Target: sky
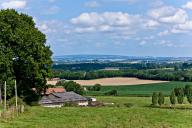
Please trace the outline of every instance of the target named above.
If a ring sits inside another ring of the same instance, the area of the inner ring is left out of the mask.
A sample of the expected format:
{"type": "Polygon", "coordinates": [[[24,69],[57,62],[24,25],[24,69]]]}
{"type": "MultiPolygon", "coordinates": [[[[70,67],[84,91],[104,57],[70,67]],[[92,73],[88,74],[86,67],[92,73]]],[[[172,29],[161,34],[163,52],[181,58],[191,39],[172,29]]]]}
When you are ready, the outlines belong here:
{"type": "Polygon", "coordinates": [[[0,0],[0,9],[13,8],[20,12],[25,13],[33,17],[37,28],[41,30],[47,37],[47,45],[49,45],[55,56],[65,55],[88,54],[114,55],[137,56],[157,56],[192,57],[192,0],[0,0]]]}

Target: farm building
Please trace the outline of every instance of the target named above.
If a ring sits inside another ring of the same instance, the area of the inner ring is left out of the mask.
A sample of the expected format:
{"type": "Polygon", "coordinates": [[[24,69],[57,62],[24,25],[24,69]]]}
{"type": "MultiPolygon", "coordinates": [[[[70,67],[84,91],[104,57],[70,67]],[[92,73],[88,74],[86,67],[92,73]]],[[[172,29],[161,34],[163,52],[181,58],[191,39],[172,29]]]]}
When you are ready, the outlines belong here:
{"type": "Polygon", "coordinates": [[[63,93],[67,91],[62,87],[58,87],[56,88],[48,88],[45,93],[47,95],[53,93],[63,93]]]}
{"type": "Polygon", "coordinates": [[[40,101],[39,100],[39,104],[45,107],[61,107],[66,103],[72,103],[76,104],[80,106],[87,106],[88,104],[88,99],[80,95],[73,92],[59,92],[55,93],[51,93],[47,95],[44,95],[40,101]]]}

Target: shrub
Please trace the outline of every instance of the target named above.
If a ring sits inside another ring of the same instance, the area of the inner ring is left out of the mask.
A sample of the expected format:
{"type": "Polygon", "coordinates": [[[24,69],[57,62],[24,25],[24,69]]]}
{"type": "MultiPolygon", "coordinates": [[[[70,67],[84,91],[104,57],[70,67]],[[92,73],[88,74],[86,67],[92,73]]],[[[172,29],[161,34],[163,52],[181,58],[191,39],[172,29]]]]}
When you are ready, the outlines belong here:
{"type": "MultiPolygon", "coordinates": [[[[7,104],[10,106],[15,106],[16,102],[16,98],[14,97],[12,97],[12,98],[8,100],[7,104]]],[[[24,103],[22,99],[18,97],[17,100],[18,105],[25,105],[25,101],[24,103]]]]}
{"type": "Polygon", "coordinates": [[[101,85],[99,84],[95,84],[92,88],[93,91],[100,91],[101,89],[101,85]]]}
{"type": "Polygon", "coordinates": [[[191,95],[192,86],[190,85],[186,85],[184,89],[184,92],[185,96],[191,95]]]}
{"type": "Polygon", "coordinates": [[[190,104],[192,104],[192,88],[191,87],[187,89],[187,99],[190,104]]]}
{"type": "Polygon", "coordinates": [[[187,98],[188,101],[191,105],[192,103],[192,95],[188,95],[187,98]]]}
{"type": "Polygon", "coordinates": [[[176,104],[176,96],[174,91],[171,92],[170,100],[171,104],[176,104]]]}
{"type": "Polygon", "coordinates": [[[152,96],[152,105],[154,105],[154,106],[158,104],[158,93],[154,92],[152,96]]]}
{"type": "Polygon", "coordinates": [[[64,87],[66,91],[72,91],[78,94],[82,95],[84,91],[84,90],[81,86],[81,85],[73,81],[67,81],[69,82],[61,81],[57,83],[56,86],[60,86],[64,87]]]}
{"type": "Polygon", "coordinates": [[[117,96],[117,90],[112,90],[106,93],[105,94],[105,95],[116,96],[117,96]]]}
{"type": "Polygon", "coordinates": [[[161,106],[163,103],[164,105],[164,96],[162,92],[159,92],[158,100],[158,104],[161,106]]]}
{"type": "Polygon", "coordinates": [[[177,94],[178,92],[177,99],[177,100],[179,104],[183,104],[184,98],[184,90],[181,88],[179,88],[177,94]]]}

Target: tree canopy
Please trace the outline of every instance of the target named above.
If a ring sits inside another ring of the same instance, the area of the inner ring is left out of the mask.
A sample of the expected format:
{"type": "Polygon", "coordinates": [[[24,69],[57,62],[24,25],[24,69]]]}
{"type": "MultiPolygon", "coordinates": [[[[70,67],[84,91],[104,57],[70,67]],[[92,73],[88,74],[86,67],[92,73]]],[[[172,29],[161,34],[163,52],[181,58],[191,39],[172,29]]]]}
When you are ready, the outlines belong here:
{"type": "Polygon", "coordinates": [[[46,36],[36,27],[32,17],[22,13],[18,13],[17,11],[10,9],[5,10],[1,10],[0,13],[0,80],[3,81],[7,80],[9,78],[17,80],[18,86],[18,94],[21,96],[27,97],[32,90],[32,88],[36,88],[38,94],[40,94],[44,88],[46,84],[46,78],[49,77],[51,69],[52,61],[51,59],[52,53],[49,46],[46,46],[46,36]]]}
{"type": "Polygon", "coordinates": [[[73,81],[60,81],[55,85],[57,86],[61,86],[65,88],[65,90],[69,92],[70,91],[72,91],[78,94],[82,95],[84,91],[82,86],[79,84],[73,81]]]}

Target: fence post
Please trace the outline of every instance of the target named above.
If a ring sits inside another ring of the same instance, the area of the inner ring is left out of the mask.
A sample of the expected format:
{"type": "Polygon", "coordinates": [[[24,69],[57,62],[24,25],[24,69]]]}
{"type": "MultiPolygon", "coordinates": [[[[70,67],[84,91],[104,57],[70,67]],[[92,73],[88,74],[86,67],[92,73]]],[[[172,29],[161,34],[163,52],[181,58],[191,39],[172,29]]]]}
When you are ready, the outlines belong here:
{"type": "Polygon", "coordinates": [[[18,117],[18,107],[17,94],[17,84],[15,79],[15,96],[16,100],[15,98],[16,102],[15,104],[16,108],[16,114],[18,117]]]}
{"type": "Polygon", "coordinates": [[[6,112],[6,85],[7,87],[6,82],[5,80],[4,89],[4,112],[6,112]]]}

